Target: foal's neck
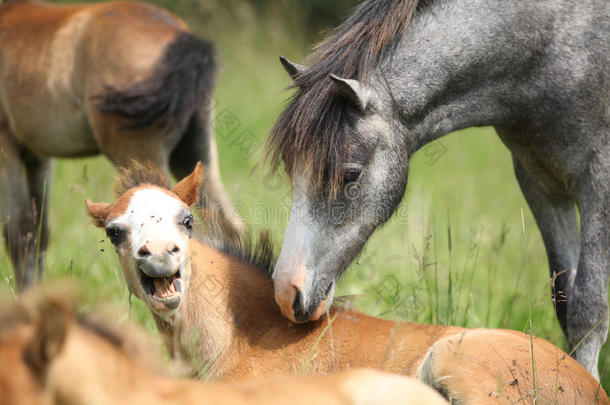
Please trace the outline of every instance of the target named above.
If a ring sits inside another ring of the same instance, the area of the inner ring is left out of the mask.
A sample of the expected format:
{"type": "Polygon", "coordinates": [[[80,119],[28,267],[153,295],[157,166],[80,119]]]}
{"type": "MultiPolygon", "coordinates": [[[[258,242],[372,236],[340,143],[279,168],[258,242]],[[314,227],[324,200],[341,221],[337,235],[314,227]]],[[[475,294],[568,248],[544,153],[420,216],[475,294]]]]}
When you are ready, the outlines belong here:
{"type": "MultiPolygon", "coordinates": [[[[272,281],[269,276],[247,264],[216,249],[203,244],[192,238],[190,245],[192,263],[191,280],[184,298],[184,304],[171,326],[165,325],[173,343],[173,351],[187,357],[195,353],[205,365],[215,363],[214,368],[222,367],[221,364],[231,360],[226,357],[239,354],[229,352],[229,346],[243,347],[271,329],[285,323],[274,302],[272,281]]],[[[159,329],[164,327],[158,323],[159,329]]]]}
{"type": "Polygon", "coordinates": [[[191,360],[194,353],[202,363],[208,366],[208,378],[228,381],[273,374],[293,372],[302,368],[318,372],[324,372],[352,367],[368,367],[381,365],[385,368],[411,375],[432,343],[440,336],[450,332],[449,328],[437,326],[402,324],[366,316],[357,312],[332,309],[322,321],[296,325],[283,318],[274,302],[272,281],[269,276],[239,260],[193,240],[190,245],[192,261],[192,275],[180,313],[167,329],[177,352],[191,360]],[[364,344],[374,340],[374,345],[364,344]]]}

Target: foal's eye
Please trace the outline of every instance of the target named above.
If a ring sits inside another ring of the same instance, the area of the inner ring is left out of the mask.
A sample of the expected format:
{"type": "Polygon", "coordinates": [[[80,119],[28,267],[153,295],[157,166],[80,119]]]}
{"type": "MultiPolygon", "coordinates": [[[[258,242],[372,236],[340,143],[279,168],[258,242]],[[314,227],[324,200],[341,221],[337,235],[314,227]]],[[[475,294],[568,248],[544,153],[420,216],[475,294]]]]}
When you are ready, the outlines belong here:
{"type": "Polygon", "coordinates": [[[127,231],[124,227],[117,225],[109,225],[105,230],[107,236],[110,240],[112,244],[116,246],[123,242],[126,238],[127,231]]]}
{"type": "Polygon", "coordinates": [[[360,166],[355,166],[351,167],[347,167],[344,172],[343,176],[343,180],[344,184],[355,182],[359,179],[360,175],[361,175],[362,169],[360,166]]]}
{"type": "Polygon", "coordinates": [[[191,216],[187,216],[183,221],[182,223],[189,231],[192,230],[193,222],[193,217],[191,216]]]}

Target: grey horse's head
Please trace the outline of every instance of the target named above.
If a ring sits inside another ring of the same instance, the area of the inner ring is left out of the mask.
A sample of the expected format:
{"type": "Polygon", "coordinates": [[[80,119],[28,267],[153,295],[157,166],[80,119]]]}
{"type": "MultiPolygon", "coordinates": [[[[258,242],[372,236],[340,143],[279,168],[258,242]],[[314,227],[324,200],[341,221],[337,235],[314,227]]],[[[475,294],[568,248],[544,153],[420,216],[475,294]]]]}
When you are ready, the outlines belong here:
{"type": "Polygon", "coordinates": [[[330,74],[313,83],[303,83],[302,79],[307,76],[307,68],[282,58],[282,64],[293,79],[299,91],[276,125],[271,139],[291,178],[293,197],[292,208],[281,251],[273,276],[275,287],[275,299],[285,317],[297,322],[319,319],[332,300],[336,281],[358,253],[375,228],[387,221],[401,200],[406,184],[408,164],[402,137],[396,135],[398,128],[394,126],[391,95],[382,83],[373,81],[367,83],[330,74]],[[297,139],[310,136],[305,148],[299,148],[299,142],[281,142],[293,136],[297,139]],[[297,133],[314,130],[315,134],[297,133]],[[311,125],[303,125],[303,118],[311,125]]]}

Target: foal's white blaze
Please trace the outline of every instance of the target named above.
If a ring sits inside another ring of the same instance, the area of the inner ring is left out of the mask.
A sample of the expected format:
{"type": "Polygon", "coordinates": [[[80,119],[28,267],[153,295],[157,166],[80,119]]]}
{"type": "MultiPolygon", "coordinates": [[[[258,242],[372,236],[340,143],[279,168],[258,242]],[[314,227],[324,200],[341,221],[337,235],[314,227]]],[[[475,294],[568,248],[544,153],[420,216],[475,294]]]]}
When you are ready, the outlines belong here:
{"type": "Polygon", "coordinates": [[[147,303],[154,312],[162,316],[169,316],[178,310],[183,293],[188,286],[190,275],[190,265],[188,261],[188,247],[189,235],[180,229],[179,221],[187,215],[188,207],[180,200],[161,189],[153,188],[145,188],[134,192],[124,212],[106,226],[115,224],[126,227],[129,235],[129,243],[119,245],[118,252],[126,278],[132,292],[147,303]],[[146,245],[146,253],[138,252],[146,245]],[[152,274],[158,271],[158,275],[152,274]]]}
{"type": "Polygon", "coordinates": [[[135,192],[131,199],[125,212],[113,221],[127,226],[130,231],[132,256],[136,259],[138,250],[147,243],[158,241],[174,243],[183,253],[186,248],[186,242],[178,226],[176,219],[179,213],[186,208],[184,203],[159,189],[147,188],[135,192]]]}

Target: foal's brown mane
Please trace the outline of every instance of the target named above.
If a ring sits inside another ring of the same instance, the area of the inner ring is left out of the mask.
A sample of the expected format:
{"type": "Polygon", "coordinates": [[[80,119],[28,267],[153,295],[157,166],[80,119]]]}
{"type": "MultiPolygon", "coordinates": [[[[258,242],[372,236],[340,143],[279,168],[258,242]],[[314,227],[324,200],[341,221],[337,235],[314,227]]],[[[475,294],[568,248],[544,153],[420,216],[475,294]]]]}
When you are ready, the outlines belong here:
{"type": "MultiPolygon", "coordinates": [[[[268,278],[272,274],[276,260],[273,241],[268,231],[262,231],[258,236],[254,236],[248,228],[243,235],[237,234],[231,224],[211,213],[205,216],[204,221],[196,221],[193,236],[197,240],[263,272],[268,278]]],[[[169,190],[169,181],[165,173],[150,163],[140,163],[133,160],[127,168],[122,170],[115,183],[115,192],[119,197],[130,189],[145,185],[153,185],[169,190]]]]}
{"type": "Polygon", "coordinates": [[[252,234],[248,227],[244,235],[237,235],[229,224],[212,220],[196,224],[193,233],[194,238],[206,245],[216,249],[231,257],[235,258],[243,263],[260,271],[270,279],[276,263],[276,258],[273,240],[270,234],[267,230],[263,230],[256,236],[252,234]]]}
{"type": "Polygon", "coordinates": [[[117,196],[121,196],[129,190],[145,184],[157,186],[168,190],[170,183],[166,173],[165,173],[151,162],[140,162],[133,159],[126,168],[121,169],[119,175],[116,179],[114,186],[114,191],[117,196]]]}
{"type": "Polygon", "coordinates": [[[275,124],[266,145],[274,168],[283,160],[287,172],[291,178],[300,162],[311,177],[311,185],[318,190],[320,186],[328,186],[335,192],[341,183],[343,164],[350,160],[350,141],[366,143],[361,139],[354,139],[354,120],[349,113],[350,105],[337,94],[328,74],[335,74],[343,78],[367,81],[372,71],[402,37],[422,0],[368,0],[360,5],[351,16],[326,39],[315,47],[315,51],[308,57],[309,68],[297,77],[291,87],[297,90],[275,124]]]}

